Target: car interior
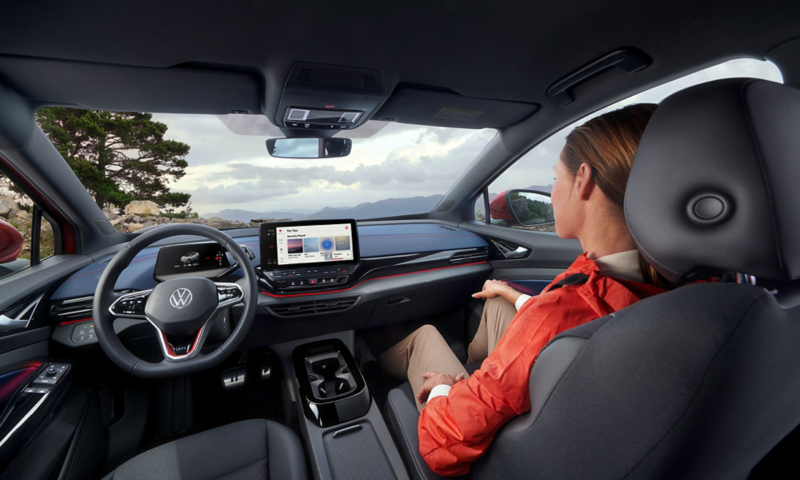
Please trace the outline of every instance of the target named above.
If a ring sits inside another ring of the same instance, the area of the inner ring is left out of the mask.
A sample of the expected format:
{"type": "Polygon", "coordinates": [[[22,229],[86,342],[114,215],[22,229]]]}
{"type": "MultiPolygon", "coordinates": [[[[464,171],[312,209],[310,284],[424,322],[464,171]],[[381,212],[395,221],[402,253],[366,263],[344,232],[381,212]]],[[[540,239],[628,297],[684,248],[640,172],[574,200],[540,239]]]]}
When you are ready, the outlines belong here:
{"type": "Polygon", "coordinates": [[[0,18],[0,172],[29,200],[32,229],[27,233],[0,219],[0,479],[437,479],[419,452],[418,413],[410,383],[385,376],[375,359],[423,324],[435,326],[464,365],[484,305],[471,297],[489,279],[503,280],[528,295],[537,295],[582,253],[580,242],[555,235],[548,191],[521,183],[498,194],[495,181],[558,132],[618,102],[736,59],[771,65],[783,82],[738,73],[677,89],[659,103],[638,148],[625,195],[625,219],[640,252],[665,278],[684,285],[558,335],[541,352],[529,377],[530,411],[505,424],[467,476],[474,479],[527,478],[796,478],[800,417],[800,189],[800,2],[576,1],[558,3],[383,2],[144,2],[3,3],[0,18]],[[61,145],[37,123],[37,111],[48,106],[93,111],[209,116],[244,139],[254,137],[267,157],[285,166],[355,156],[365,140],[397,126],[434,127],[486,135],[432,208],[420,213],[275,219],[232,228],[183,221],[122,232],[78,178],[61,145]],[[52,255],[44,256],[39,231],[45,223],[52,229],[52,255]],[[30,260],[18,255],[30,243],[30,260]]]}

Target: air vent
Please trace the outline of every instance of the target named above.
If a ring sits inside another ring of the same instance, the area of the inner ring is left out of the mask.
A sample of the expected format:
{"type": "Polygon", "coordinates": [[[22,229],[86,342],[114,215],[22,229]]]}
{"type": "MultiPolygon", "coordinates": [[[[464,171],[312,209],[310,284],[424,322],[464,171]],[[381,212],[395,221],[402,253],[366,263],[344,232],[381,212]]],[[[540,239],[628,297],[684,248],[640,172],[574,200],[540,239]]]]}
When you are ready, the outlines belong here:
{"type": "Polygon", "coordinates": [[[286,304],[282,304],[270,306],[269,309],[276,315],[284,317],[303,316],[310,315],[340,312],[350,308],[357,302],[358,297],[341,298],[309,301],[286,304]]]}
{"type": "Polygon", "coordinates": [[[80,319],[91,318],[92,314],[92,310],[93,296],[87,296],[78,298],[65,300],[51,303],[49,312],[52,319],[60,322],[80,319]]]}
{"type": "Polygon", "coordinates": [[[0,332],[6,332],[15,330],[19,330],[27,328],[44,294],[31,294],[8,307],[0,313],[0,332]]]}
{"type": "Polygon", "coordinates": [[[527,256],[530,251],[529,249],[505,240],[495,239],[490,240],[503,257],[508,259],[517,258],[523,258],[527,256]]]}
{"type": "Polygon", "coordinates": [[[297,81],[311,82],[312,78],[311,76],[312,72],[311,69],[304,68],[302,69],[301,69],[297,77],[297,81]]]}
{"type": "Polygon", "coordinates": [[[439,225],[439,227],[444,229],[457,232],[460,231],[458,228],[456,228],[444,225],[439,225]]]}
{"type": "Polygon", "coordinates": [[[364,78],[364,87],[372,89],[377,87],[377,84],[373,75],[365,75],[364,78]]]}
{"type": "Polygon", "coordinates": [[[484,247],[485,248],[479,248],[467,250],[462,250],[457,252],[450,258],[449,262],[452,264],[457,264],[484,261],[488,259],[488,249],[484,247]]]}

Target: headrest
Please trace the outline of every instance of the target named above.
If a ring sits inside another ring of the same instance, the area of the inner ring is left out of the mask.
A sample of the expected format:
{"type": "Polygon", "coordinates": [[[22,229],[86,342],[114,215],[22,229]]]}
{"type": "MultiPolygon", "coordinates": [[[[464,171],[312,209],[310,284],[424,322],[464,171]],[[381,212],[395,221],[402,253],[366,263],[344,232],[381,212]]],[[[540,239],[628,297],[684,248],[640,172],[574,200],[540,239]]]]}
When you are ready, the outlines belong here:
{"type": "Polygon", "coordinates": [[[800,278],[800,90],[768,81],[748,79],[727,79],[694,86],[668,97],[655,110],[636,153],[625,196],[625,215],[632,235],[641,253],[665,278],[679,282],[707,277],[723,271],[734,270],[768,280],[780,281],[800,278]]]}

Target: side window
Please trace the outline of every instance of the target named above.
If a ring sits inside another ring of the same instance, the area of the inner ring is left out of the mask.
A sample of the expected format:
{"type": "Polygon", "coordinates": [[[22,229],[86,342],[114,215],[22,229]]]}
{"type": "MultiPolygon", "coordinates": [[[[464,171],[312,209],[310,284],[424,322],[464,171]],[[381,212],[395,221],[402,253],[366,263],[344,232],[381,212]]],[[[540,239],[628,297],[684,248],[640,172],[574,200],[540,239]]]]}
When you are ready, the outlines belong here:
{"type": "Polygon", "coordinates": [[[55,246],[55,238],[52,226],[35,206],[33,201],[24,193],[7,177],[0,172],[0,278],[10,275],[42,260],[54,254],[55,246]],[[34,235],[34,227],[35,223],[39,223],[38,235],[34,235]]]}
{"type": "MultiPolygon", "coordinates": [[[[671,94],[691,86],[723,78],[747,77],[759,78],[782,83],[782,75],[774,63],[749,59],[740,59],[726,62],[659,86],[623,100],[598,111],[560,130],[522,156],[488,186],[490,202],[489,221],[495,225],[529,230],[548,231],[555,231],[553,222],[546,214],[548,199],[531,191],[550,193],[554,177],[553,170],[568,135],[574,128],[595,117],[631,104],[642,103],[658,103],[671,94]]],[[[486,217],[482,215],[485,208],[482,194],[475,203],[475,219],[483,221],[486,217]]]]}

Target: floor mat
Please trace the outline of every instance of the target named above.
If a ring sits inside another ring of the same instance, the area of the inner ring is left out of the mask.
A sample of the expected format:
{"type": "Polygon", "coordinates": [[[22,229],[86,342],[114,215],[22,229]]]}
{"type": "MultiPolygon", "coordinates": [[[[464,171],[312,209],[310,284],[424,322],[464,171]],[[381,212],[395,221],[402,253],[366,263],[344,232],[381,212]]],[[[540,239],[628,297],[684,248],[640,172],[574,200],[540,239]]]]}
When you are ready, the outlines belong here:
{"type": "Polygon", "coordinates": [[[247,402],[240,402],[212,410],[207,411],[200,423],[200,430],[206,430],[241,421],[251,419],[258,419],[262,418],[278,422],[280,421],[280,413],[278,403],[271,403],[262,405],[254,406],[247,402]]]}

